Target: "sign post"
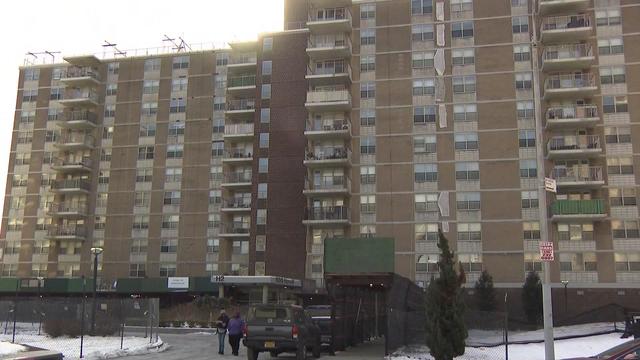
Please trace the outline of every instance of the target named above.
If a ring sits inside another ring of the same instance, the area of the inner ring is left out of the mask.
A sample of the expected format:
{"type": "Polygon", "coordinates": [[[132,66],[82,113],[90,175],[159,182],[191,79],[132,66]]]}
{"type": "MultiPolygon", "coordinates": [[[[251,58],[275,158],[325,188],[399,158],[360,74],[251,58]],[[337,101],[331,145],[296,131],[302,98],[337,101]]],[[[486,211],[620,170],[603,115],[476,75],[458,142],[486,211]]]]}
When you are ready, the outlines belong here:
{"type": "Polygon", "coordinates": [[[545,190],[548,192],[557,193],[557,184],[555,179],[549,178],[545,178],[544,180],[545,190]]]}

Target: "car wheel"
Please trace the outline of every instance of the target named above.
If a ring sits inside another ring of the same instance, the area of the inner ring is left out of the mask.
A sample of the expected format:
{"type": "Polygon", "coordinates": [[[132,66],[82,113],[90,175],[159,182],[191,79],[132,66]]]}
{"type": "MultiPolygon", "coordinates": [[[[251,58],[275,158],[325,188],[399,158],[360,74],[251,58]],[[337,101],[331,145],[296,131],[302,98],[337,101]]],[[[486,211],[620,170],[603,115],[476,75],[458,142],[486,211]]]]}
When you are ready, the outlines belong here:
{"type": "Polygon", "coordinates": [[[256,349],[251,348],[247,347],[247,359],[250,360],[257,360],[259,353],[256,349]]]}
{"type": "Polygon", "coordinates": [[[306,360],[307,354],[306,344],[299,344],[296,353],[296,360],[306,360]]]}

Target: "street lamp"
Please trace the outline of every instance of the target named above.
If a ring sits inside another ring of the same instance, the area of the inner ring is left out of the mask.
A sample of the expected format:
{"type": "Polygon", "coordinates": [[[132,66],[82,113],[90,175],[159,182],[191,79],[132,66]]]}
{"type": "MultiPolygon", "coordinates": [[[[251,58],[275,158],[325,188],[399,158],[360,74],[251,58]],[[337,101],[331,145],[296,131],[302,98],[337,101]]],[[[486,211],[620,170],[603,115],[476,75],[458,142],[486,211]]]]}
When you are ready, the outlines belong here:
{"type": "Polygon", "coordinates": [[[40,335],[41,331],[43,317],[42,300],[41,290],[42,284],[44,280],[44,277],[40,276],[37,277],[38,285],[38,312],[39,322],[38,335],[40,335]]]}
{"type": "Polygon", "coordinates": [[[94,335],[95,327],[95,318],[97,310],[97,283],[98,261],[98,256],[105,250],[100,247],[91,247],[91,252],[94,256],[93,279],[93,303],[91,319],[91,334],[94,335]]]}
{"type": "Polygon", "coordinates": [[[567,289],[569,282],[568,280],[562,280],[561,282],[564,286],[564,298],[565,302],[564,306],[565,310],[565,317],[568,307],[567,289]]]}

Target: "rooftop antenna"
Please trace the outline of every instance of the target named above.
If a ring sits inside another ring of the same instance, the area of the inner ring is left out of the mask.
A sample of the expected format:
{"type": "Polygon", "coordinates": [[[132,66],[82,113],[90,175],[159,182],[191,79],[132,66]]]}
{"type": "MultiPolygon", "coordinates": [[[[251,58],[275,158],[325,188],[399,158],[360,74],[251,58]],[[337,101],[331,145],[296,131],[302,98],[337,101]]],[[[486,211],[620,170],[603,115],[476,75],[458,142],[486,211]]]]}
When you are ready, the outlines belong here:
{"type": "Polygon", "coordinates": [[[186,49],[187,47],[190,51],[192,49],[191,48],[185,41],[181,36],[177,38],[181,41],[177,43],[175,38],[171,38],[164,34],[164,39],[161,41],[165,42],[169,42],[173,45],[172,49],[177,51],[178,52],[179,52],[186,49]]]}
{"type": "Polygon", "coordinates": [[[126,56],[126,52],[119,50],[116,43],[110,43],[109,41],[105,40],[104,39],[104,44],[101,46],[105,49],[109,47],[113,48],[114,52],[115,57],[116,56],[120,55],[121,56],[126,56]]]}
{"type": "Polygon", "coordinates": [[[44,54],[51,56],[53,62],[55,63],[55,54],[59,54],[62,52],[58,51],[50,51],[46,50],[45,49],[44,54]]]}
{"type": "MultiPolygon", "coordinates": [[[[25,54],[26,55],[33,57],[33,61],[29,61],[25,59],[25,62],[32,64],[35,64],[39,58],[38,55],[47,55],[51,56],[52,63],[55,63],[55,54],[59,54],[61,52],[59,51],[49,51],[45,50],[45,51],[38,52],[34,52],[30,51],[25,54]]],[[[43,59],[43,63],[47,63],[45,59],[43,59]]]]}

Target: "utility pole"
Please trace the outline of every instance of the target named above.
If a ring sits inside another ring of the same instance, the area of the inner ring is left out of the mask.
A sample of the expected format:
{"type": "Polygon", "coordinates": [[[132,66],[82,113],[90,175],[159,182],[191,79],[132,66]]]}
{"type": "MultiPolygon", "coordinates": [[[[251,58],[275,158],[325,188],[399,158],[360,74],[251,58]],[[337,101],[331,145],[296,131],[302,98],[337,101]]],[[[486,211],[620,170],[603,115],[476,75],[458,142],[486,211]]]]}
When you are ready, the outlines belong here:
{"type": "MultiPolygon", "coordinates": [[[[538,170],[537,173],[537,186],[539,202],[541,242],[550,242],[548,223],[548,213],[547,196],[544,184],[545,182],[545,161],[543,141],[544,137],[541,107],[541,99],[542,87],[540,79],[539,52],[538,29],[538,17],[537,2],[534,3],[532,27],[532,56],[535,114],[536,138],[536,146],[538,170]]],[[[543,261],[543,269],[544,275],[542,287],[543,293],[543,316],[544,328],[545,360],[555,360],[553,325],[553,316],[551,292],[551,267],[549,261],[543,261]]]]}

